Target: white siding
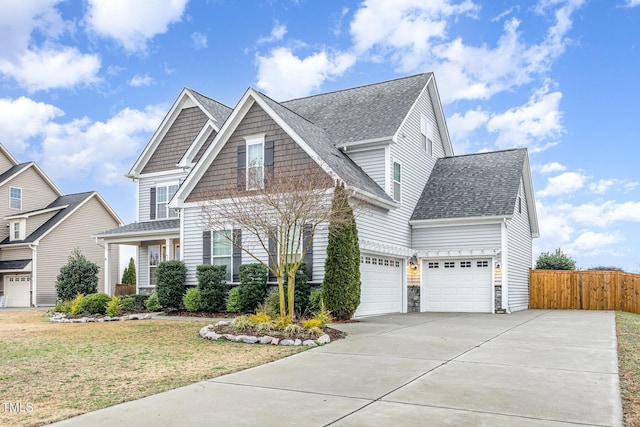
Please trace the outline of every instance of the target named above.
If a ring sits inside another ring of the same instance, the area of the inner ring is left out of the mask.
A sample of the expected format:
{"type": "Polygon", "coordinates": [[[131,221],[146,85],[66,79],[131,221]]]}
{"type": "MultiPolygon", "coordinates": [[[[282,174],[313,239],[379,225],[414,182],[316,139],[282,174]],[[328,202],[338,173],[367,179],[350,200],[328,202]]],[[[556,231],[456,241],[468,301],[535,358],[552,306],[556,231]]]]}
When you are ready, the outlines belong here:
{"type": "Polygon", "coordinates": [[[149,281],[148,268],[148,249],[146,243],[139,247],[138,252],[138,259],[136,267],[137,271],[137,287],[144,287],[148,286],[149,281]]]}
{"type": "Polygon", "coordinates": [[[59,211],[53,211],[55,212],[50,212],[43,214],[32,216],[26,219],[26,236],[28,236],[36,230],[57,213],[59,211]]]}
{"type": "Polygon", "coordinates": [[[507,236],[508,258],[507,272],[508,288],[508,306],[511,311],[517,311],[527,309],[529,304],[529,270],[532,265],[532,240],[530,226],[528,218],[528,205],[523,188],[523,183],[521,179],[519,194],[522,209],[519,213],[517,199],[515,205],[513,218],[507,222],[507,236]]]}
{"type": "Polygon", "coordinates": [[[184,215],[184,221],[183,240],[181,248],[182,254],[182,259],[187,268],[187,286],[197,286],[196,271],[196,267],[202,264],[203,253],[202,249],[203,241],[202,243],[203,232],[205,228],[200,219],[199,213],[199,209],[197,208],[187,208],[182,211],[182,215],[184,215]]]}
{"type": "Polygon", "coordinates": [[[346,154],[368,174],[381,188],[385,188],[385,148],[377,148],[369,150],[351,152],[347,150],[346,154]]]}
{"type": "Polygon", "coordinates": [[[182,182],[186,174],[182,172],[176,172],[176,173],[153,177],[141,177],[138,183],[139,195],[138,207],[139,205],[138,214],[139,216],[138,221],[146,221],[150,220],[150,188],[156,187],[158,185],[164,183],[175,183],[182,182]]]}
{"type": "Polygon", "coordinates": [[[391,197],[393,186],[393,161],[401,163],[401,202],[398,208],[387,210],[372,207],[361,211],[356,218],[360,238],[372,241],[401,247],[410,248],[412,243],[411,228],[408,223],[413,211],[433,169],[436,159],[444,156],[444,149],[441,138],[441,133],[437,124],[432,100],[426,88],[408,115],[405,121],[397,133],[399,135],[397,141],[389,146],[389,154],[385,178],[389,180],[383,188],[388,189],[391,197]],[[420,119],[422,113],[434,124],[433,143],[433,155],[429,156],[423,149],[420,138],[420,119]]]}
{"type": "Polygon", "coordinates": [[[495,224],[486,224],[455,226],[446,226],[434,228],[417,228],[413,230],[413,248],[417,250],[446,250],[451,249],[455,250],[472,249],[499,249],[501,245],[500,223],[495,224]]]}

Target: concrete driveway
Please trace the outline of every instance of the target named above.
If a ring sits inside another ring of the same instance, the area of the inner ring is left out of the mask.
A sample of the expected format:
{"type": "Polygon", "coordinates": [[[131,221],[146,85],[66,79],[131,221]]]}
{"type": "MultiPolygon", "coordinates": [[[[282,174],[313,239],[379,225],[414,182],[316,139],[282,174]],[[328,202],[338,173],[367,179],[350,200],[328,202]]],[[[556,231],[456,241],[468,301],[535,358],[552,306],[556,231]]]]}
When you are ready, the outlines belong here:
{"type": "Polygon", "coordinates": [[[148,426],[178,425],[199,426],[416,426],[421,425],[552,426],[573,425],[622,426],[622,414],[616,352],[615,313],[599,311],[554,311],[532,310],[508,315],[433,313],[400,314],[372,317],[338,327],[349,333],[348,338],[272,363],[87,414],[55,424],[59,426],[102,426],[125,425],[148,426]]]}

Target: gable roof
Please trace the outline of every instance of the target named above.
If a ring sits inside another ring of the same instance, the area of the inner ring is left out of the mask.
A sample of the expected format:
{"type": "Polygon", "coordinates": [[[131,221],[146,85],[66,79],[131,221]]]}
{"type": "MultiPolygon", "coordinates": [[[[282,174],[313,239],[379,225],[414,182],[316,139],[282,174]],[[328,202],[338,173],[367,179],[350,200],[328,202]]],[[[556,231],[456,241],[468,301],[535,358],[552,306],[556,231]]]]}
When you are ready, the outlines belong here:
{"type": "MultiPolygon", "coordinates": [[[[197,107],[207,116],[207,121],[203,127],[209,126],[218,132],[231,113],[232,109],[197,92],[185,87],[181,92],[159,126],[154,133],[138,158],[130,170],[125,176],[129,178],[134,178],[138,177],[170,128],[173,123],[184,108],[197,107]]],[[[186,147],[185,152],[189,151],[193,141],[186,147]]]]}
{"type": "Polygon", "coordinates": [[[282,105],[302,116],[328,132],[335,144],[386,138],[392,138],[431,76],[431,72],[383,82],[282,102],[282,105]]]}
{"type": "Polygon", "coordinates": [[[154,234],[160,232],[165,233],[168,231],[179,231],[180,227],[180,219],[167,219],[163,220],[157,220],[132,223],[119,227],[104,231],[93,236],[96,237],[105,238],[112,237],[116,237],[128,235],[154,234]]]}
{"type": "Polygon", "coordinates": [[[60,196],[63,194],[60,190],[49,178],[44,172],[35,162],[31,161],[32,162],[21,163],[11,167],[6,171],[0,175],[0,186],[4,185],[12,179],[24,172],[29,168],[33,168],[53,190],[57,194],[60,196]]]}
{"type": "Polygon", "coordinates": [[[58,210],[55,214],[41,226],[34,231],[23,240],[18,240],[10,241],[8,237],[3,240],[0,245],[35,243],[50,232],[90,199],[95,197],[118,223],[123,224],[120,219],[101,196],[95,191],[65,195],[59,197],[41,210],[43,213],[58,210]]]}
{"type": "Polygon", "coordinates": [[[523,149],[508,150],[441,158],[437,160],[433,170],[411,217],[411,222],[430,220],[460,219],[465,218],[510,217],[514,211],[521,179],[524,181],[525,192],[529,206],[529,218],[532,234],[537,237],[538,227],[530,175],[527,150],[523,149]]]}
{"type": "Polygon", "coordinates": [[[6,148],[1,142],[0,145],[0,153],[2,153],[13,165],[17,165],[19,163],[16,159],[6,148]]]}

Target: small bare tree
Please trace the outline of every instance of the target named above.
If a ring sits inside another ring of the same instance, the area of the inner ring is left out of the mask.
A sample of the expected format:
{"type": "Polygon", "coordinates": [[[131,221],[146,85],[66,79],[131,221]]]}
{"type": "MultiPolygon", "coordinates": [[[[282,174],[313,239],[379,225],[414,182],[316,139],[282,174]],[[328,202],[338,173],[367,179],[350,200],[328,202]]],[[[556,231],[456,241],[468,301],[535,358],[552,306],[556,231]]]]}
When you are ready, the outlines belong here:
{"type": "MultiPolygon", "coordinates": [[[[295,275],[301,266],[319,228],[326,227],[332,215],[332,191],[334,183],[333,179],[319,168],[313,170],[303,171],[290,167],[279,167],[277,172],[265,171],[263,180],[255,185],[253,190],[238,189],[238,185],[228,186],[224,189],[200,195],[201,218],[205,227],[212,230],[227,230],[232,227],[240,227],[244,233],[241,241],[234,237],[234,233],[222,233],[232,244],[266,267],[277,280],[279,292],[281,316],[288,316],[293,320],[295,315],[294,310],[295,275]],[[288,313],[286,309],[283,279],[287,275],[287,293],[288,313]],[[271,254],[269,242],[276,242],[276,252],[271,254]]],[[[348,206],[341,206],[347,211],[348,206]]],[[[342,208],[334,206],[334,210],[342,208]]]]}

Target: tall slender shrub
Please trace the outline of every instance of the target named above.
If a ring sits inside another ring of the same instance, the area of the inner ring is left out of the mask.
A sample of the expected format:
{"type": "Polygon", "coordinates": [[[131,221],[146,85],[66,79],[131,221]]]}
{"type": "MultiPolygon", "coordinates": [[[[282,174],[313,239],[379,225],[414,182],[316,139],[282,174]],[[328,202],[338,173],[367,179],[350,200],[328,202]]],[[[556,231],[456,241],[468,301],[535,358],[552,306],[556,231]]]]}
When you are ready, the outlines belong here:
{"type": "Polygon", "coordinates": [[[68,258],[68,263],[61,268],[57,277],[56,288],[57,296],[59,300],[70,300],[76,297],[77,294],[92,294],[97,293],[98,285],[98,275],[99,269],[98,265],[86,258],[77,247],[68,258]]]}
{"type": "Polygon", "coordinates": [[[132,285],[135,290],[136,280],[136,270],[135,263],[133,258],[130,258],[130,259],[129,263],[127,267],[125,267],[121,281],[122,284],[127,284],[132,285]]]}
{"type": "MultiPolygon", "coordinates": [[[[324,279],[322,289],[322,299],[326,307],[336,320],[347,320],[352,317],[360,303],[360,254],[356,224],[352,209],[335,209],[336,215],[330,219],[324,279]]],[[[342,182],[335,186],[332,206],[343,207],[348,200],[348,195],[342,182]]]]}
{"type": "Polygon", "coordinates": [[[196,266],[196,275],[200,292],[200,305],[202,310],[212,312],[217,312],[223,307],[225,302],[226,284],[225,276],[226,274],[226,265],[203,265],[196,266]]]}
{"type": "Polygon", "coordinates": [[[161,307],[171,309],[179,309],[182,304],[182,299],[186,292],[186,266],[182,261],[161,261],[156,268],[156,292],[158,297],[158,301],[161,307]]]}

